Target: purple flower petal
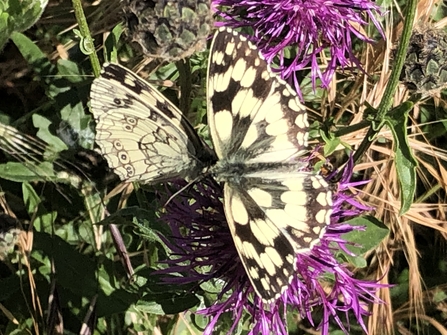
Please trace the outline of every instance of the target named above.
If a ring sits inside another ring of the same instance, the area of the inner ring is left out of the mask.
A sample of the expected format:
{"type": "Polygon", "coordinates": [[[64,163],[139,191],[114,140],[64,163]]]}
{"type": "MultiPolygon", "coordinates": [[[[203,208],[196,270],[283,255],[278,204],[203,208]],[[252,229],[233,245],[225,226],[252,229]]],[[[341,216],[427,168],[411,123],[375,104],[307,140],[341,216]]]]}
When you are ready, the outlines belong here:
{"type": "MultiPolygon", "coordinates": [[[[174,198],[166,207],[166,213],[160,218],[171,225],[172,235],[170,239],[164,239],[167,245],[173,252],[173,258],[166,261],[168,268],[158,273],[181,273],[182,277],[170,277],[165,280],[177,284],[195,282],[199,283],[213,279],[223,279],[225,284],[215,303],[197,312],[210,317],[210,321],[203,334],[212,334],[213,330],[223,313],[231,313],[233,324],[230,333],[239,323],[244,314],[248,312],[251,316],[252,324],[250,334],[287,334],[286,310],[294,310],[313,325],[321,330],[322,334],[328,334],[330,321],[335,321],[342,330],[349,334],[349,317],[353,317],[366,333],[364,318],[369,315],[368,303],[382,303],[375,295],[376,290],[385,286],[378,283],[356,279],[346,266],[338,262],[334,255],[337,251],[342,250],[349,253],[342,235],[353,230],[362,230],[363,228],[349,225],[342,222],[346,217],[358,214],[371,208],[361,205],[348,191],[353,167],[352,160],[347,166],[337,189],[334,193],[334,213],[332,220],[320,242],[307,252],[298,254],[296,262],[296,276],[288,288],[276,302],[267,305],[255,294],[235,248],[225,217],[221,199],[221,188],[213,181],[197,184],[188,191],[174,198]],[[314,319],[312,313],[317,308],[322,309],[322,318],[318,324],[314,319]]],[[[177,188],[182,188],[186,183],[178,183],[177,188]]]]}
{"type": "Polygon", "coordinates": [[[280,56],[280,66],[276,71],[280,72],[283,78],[294,83],[298,93],[299,89],[294,73],[310,66],[312,81],[315,89],[317,79],[320,79],[322,88],[328,86],[337,68],[348,69],[354,67],[363,68],[353,52],[353,37],[369,43],[374,42],[360,31],[369,23],[364,18],[369,18],[384,37],[380,23],[375,18],[376,13],[380,14],[380,7],[373,2],[368,0],[236,0],[213,0],[213,7],[224,20],[215,24],[220,26],[241,27],[248,27],[254,30],[253,42],[259,47],[269,63],[272,63],[274,58],[280,56]],[[288,47],[293,47],[296,51],[296,55],[290,64],[285,65],[284,50],[288,47]],[[330,53],[326,54],[327,64],[323,64],[320,59],[320,54],[326,50],[330,53]]]}

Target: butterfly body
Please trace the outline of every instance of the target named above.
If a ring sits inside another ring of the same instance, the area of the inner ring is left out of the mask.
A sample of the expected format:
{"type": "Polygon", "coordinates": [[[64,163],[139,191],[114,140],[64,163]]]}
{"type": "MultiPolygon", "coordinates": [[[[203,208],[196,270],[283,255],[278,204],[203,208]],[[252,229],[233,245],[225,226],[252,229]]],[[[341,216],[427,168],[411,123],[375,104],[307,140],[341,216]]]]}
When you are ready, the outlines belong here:
{"type": "Polygon", "coordinates": [[[332,192],[323,177],[307,171],[307,163],[302,158],[307,152],[308,123],[307,114],[292,88],[274,74],[256,47],[236,32],[222,28],[215,36],[211,48],[207,84],[208,119],[214,150],[205,145],[180,111],[153,87],[128,70],[116,64],[107,64],[92,86],[91,105],[97,124],[96,140],[109,164],[122,180],[149,183],[165,182],[180,178],[195,180],[199,177],[210,175],[223,184],[223,199],[226,218],[239,256],[255,291],[265,302],[272,302],[286,290],[295,275],[297,254],[309,251],[320,239],[329,223],[332,210],[332,192]]]}

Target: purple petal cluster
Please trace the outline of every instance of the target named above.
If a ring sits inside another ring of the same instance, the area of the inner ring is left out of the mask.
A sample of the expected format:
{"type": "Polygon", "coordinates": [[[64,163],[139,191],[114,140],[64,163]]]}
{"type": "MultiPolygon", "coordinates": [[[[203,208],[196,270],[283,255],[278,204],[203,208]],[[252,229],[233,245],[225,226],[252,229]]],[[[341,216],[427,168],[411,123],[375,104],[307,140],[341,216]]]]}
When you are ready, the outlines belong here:
{"type": "MultiPolygon", "coordinates": [[[[382,303],[375,295],[377,289],[384,286],[378,283],[356,279],[346,266],[339,263],[334,254],[341,250],[350,253],[346,248],[347,243],[341,236],[355,229],[362,229],[341,222],[347,217],[357,215],[370,208],[364,206],[354,199],[354,195],[348,192],[349,187],[358,185],[366,182],[350,183],[353,165],[352,160],[346,167],[342,178],[334,195],[334,210],[331,223],[319,244],[313,247],[310,252],[297,255],[297,269],[296,276],[284,294],[274,303],[266,304],[255,294],[239,258],[226,222],[221,200],[221,189],[213,180],[207,180],[176,197],[166,206],[166,213],[160,218],[169,224],[172,230],[172,235],[169,239],[165,238],[166,245],[172,250],[172,258],[166,262],[168,267],[160,273],[175,273],[184,275],[166,278],[169,282],[178,284],[199,283],[213,279],[223,279],[225,284],[215,303],[197,312],[210,317],[210,321],[203,334],[212,334],[216,324],[223,313],[230,313],[234,323],[230,333],[237,327],[243,315],[248,312],[251,316],[252,326],[249,334],[287,334],[286,312],[294,311],[313,326],[320,329],[322,334],[328,334],[330,321],[335,321],[343,331],[349,333],[350,316],[366,332],[364,317],[369,315],[369,303],[382,303]],[[321,310],[320,322],[316,323],[311,312],[317,309],[321,310]]],[[[178,189],[186,184],[178,183],[178,189]]]]}
{"type": "Polygon", "coordinates": [[[372,42],[362,31],[367,25],[368,17],[383,36],[383,32],[380,24],[374,16],[381,11],[379,6],[370,0],[212,0],[213,6],[217,13],[224,20],[215,24],[233,27],[247,27],[254,30],[253,42],[259,47],[270,64],[277,55],[280,59],[280,71],[283,78],[293,81],[298,91],[299,86],[293,73],[310,66],[312,81],[315,88],[317,77],[321,80],[321,87],[328,87],[337,67],[344,69],[355,66],[362,68],[353,51],[353,39],[357,38],[363,41],[372,42]],[[297,53],[290,63],[285,61],[285,51],[286,47],[292,47],[297,53]],[[321,54],[326,51],[324,65],[321,59],[321,54]]]}

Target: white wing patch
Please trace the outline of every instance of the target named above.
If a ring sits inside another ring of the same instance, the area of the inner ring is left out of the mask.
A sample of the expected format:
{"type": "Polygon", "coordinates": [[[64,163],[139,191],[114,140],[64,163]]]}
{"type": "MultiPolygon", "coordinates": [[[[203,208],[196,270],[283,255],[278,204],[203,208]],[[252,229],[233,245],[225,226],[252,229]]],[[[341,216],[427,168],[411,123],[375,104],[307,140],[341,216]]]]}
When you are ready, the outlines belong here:
{"type": "Polygon", "coordinates": [[[222,28],[213,41],[210,54],[207,91],[208,101],[208,120],[215,150],[220,161],[210,170],[216,179],[225,183],[224,190],[225,213],[237,250],[256,293],[266,302],[272,302],[285,291],[293,278],[296,268],[296,255],[310,250],[323,236],[332,212],[332,194],[326,181],[320,176],[303,170],[306,164],[298,159],[307,152],[308,127],[307,114],[292,88],[273,73],[254,45],[236,32],[222,28]]]}

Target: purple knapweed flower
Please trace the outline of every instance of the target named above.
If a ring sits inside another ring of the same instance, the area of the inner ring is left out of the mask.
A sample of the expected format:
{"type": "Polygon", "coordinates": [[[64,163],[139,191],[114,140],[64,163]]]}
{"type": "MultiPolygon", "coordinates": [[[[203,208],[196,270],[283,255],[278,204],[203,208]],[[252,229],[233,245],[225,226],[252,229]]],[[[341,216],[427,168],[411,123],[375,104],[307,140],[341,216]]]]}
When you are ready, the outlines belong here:
{"type": "MultiPolygon", "coordinates": [[[[345,246],[349,243],[343,239],[342,235],[359,228],[342,222],[346,217],[358,215],[370,208],[358,203],[349,189],[365,182],[350,183],[353,165],[352,159],[347,165],[333,197],[334,206],[330,224],[327,228],[324,237],[309,252],[297,255],[296,275],[287,290],[275,302],[266,304],[255,293],[237,253],[226,220],[221,200],[221,187],[212,180],[207,180],[178,195],[169,202],[161,219],[170,224],[172,236],[163,240],[172,251],[172,259],[165,261],[167,268],[157,272],[164,274],[181,274],[164,279],[170,283],[181,284],[199,283],[214,279],[221,279],[225,283],[214,304],[197,312],[210,317],[210,321],[204,332],[205,335],[211,334],[223,313],[231,313],[233,325],[229,333],[236,329],[246,312],[250,314],[252,324],[249,334],[287,334],[286,311],[295,311],[313,326],[321,329],[321,334],[329,334],[329,321],[335,321],[345,333],[349,332],[349,317],[355,318],[355,322],[366,332],[364,317],[369,315],[369,303],[383,303],[375,296],[376,290],[385,286],[376,282],[355,279],[346,266],[339,263],[334,254],[341,250],[351,255],[345,246]],[[318,324],[314,320],[312,312],[317,309],[321,310],[318,324]]],[[[184,187],[187,183],[178,183],[178,189],[184,187]]]]}
{"type": "Polygon", "coordinates": [[[345,69],[355,66],[362,68],[360,63],[353,50],[353,41],[354,37],[366,42],[373,42],[362,31],[367,24],[368,17],[384,37],[382,27],[375,17],[376,13],[381,14],[379,6],[373,2],[368,0],[212,0],[213,8],[224,21],[215,24],[233,27],[247,27],[254,30],[253,42],[259,47],[270,64],[276,56],[280,58],[278,70],[284,79],[294,82],[295,87],[299,92],[299,86],[293,73],[310,66],[312,82],[315,89],[317,77],[321,80],[321,87],[328,87],[337,67],[345,69]],[[286,64],[284,52],[287,47],[292,47],[296,52],[296,56],[286,64]]]}

